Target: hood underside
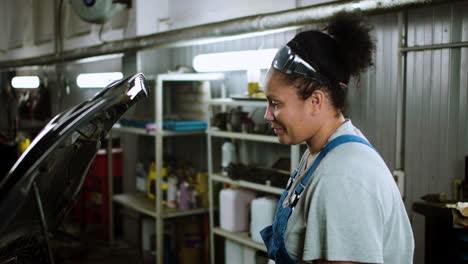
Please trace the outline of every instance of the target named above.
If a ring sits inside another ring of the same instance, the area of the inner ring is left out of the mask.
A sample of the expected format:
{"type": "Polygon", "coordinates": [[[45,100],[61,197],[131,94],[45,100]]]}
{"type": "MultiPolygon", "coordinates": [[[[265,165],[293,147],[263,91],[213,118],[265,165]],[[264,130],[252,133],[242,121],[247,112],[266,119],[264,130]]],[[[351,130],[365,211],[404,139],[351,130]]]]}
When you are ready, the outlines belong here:
{"type": "Polygon", "coordinates": [[[86,176],[103,139],[118,119],[133,105],[140,100],[148,97],[143,74],[137,74],[133,76],[110,84],[91,99],[56,116],[48,123],[14,165],[6,177],[1,180],[0,185],[0,260],[11,254],[11,245],[41,232],[41,220],[33,188],[36,186],[42,202],[44,217],[51,233],[56,229],[77,200],[86,176]]]}

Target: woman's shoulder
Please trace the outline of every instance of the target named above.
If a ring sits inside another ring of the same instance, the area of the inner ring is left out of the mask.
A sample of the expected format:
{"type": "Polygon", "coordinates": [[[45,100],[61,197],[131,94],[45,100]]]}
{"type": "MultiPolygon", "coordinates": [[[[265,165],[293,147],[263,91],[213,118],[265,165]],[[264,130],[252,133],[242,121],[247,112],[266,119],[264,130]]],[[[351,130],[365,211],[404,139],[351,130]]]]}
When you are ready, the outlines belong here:
{"type": "Polygon", "coordinates": [[[332,151],[323,161],[320,179],[325,181],[324,184],[331,184],[347,182],[354,183],[351,185],[359,185],[367,189],[375,189],[376,185],[386,184],[393,179],[390,171],[381,157],[375,150],[368,146],[361,143],[347,143],[332,151]]]}

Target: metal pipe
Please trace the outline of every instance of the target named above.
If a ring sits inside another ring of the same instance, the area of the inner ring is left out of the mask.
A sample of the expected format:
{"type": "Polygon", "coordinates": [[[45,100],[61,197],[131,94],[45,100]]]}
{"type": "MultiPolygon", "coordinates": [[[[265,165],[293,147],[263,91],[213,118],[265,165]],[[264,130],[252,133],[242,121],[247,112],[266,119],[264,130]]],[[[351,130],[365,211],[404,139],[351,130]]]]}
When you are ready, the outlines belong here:
{"type": "Polygon", "coordinates": [[[405,52],[405,53],[409,52],[420,51],[432,50],[450,48],[457,48],[468,47],[468,41],[464,41],[466,42],[456,42],[443,44],[425,45],[408,47],[404,47],[400,48],[400,52],[405,52]]]}
{"type": "Polygon", "coordinates": [[[52,252],[50,244],[48,227],[44,213],[43,207],[39,191],[36,182],[34,181],[32,186],[33,188],[35,198],[37,207],[41,222],[43,233],[47,248],[48,256],[49,260],[51,264],[55,264],[55,261],[52,252]]]}
{"type": "MultiPolygon", "coordinates": [[[[389,12],[405,9],[461,1],[459,0],[368,0],[341,1],[272,13],[262,14],[202,25],[175,30],[134,38],[115,41],[95,46],[79,48],[63,52],[63,60],[67,61],[108,54],[130,52],[150,48],[174,45],[195,40],[203,40],[240,35],[248,33],[259,32],[297,26],[302,26],[326,20],[339,11],[360,11],[366,15],[389,12]]],[[[48,55],[23,59],[12,60],[0,62],[0,69],[5,68],[13,68],[22,66],[50,64],[59,62],[60,60],[54,53],[48,55]]]]}
{"type": "Polygon", "coordinates": [[[107,198],[108,200],[108,217],[109,221],[108,232],[109,246],[113,247],[114,243],[114,212],[113,203],[114,187],[113,189],[114,184],[113,157],[112,129],[110,129],[108,133],[107,144],[107,166],[108,170],[107,174],[108,180],[108,192],[109,194],[107,198]]]}
{"type": "MultiPolygon", "coordinates": [[[[395,170],[404,170],[404,137],[405,115],[406,81],[406,53],[402,52],[398,52],[397,85],[397,105],[396,128],[395,170]]],[[[399,50],[406,46],[407,40],[407,12],[400,12],[398,15],[398,44],[399,50]]]]}

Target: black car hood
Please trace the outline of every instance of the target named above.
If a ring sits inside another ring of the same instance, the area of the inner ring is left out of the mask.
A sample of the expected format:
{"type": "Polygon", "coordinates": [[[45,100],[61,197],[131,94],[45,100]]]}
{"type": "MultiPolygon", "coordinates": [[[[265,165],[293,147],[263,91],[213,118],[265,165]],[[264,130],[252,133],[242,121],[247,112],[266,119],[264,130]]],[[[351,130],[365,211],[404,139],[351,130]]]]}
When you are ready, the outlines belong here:
{"type": "Polygon", "coordinates": [[[40,219],[32,186],[35,181],[40,194],[46,221],[51,233],[55,230],[78,198],[81,189],[88,171],[101,142],[117,120],[134,104],[148,95],[143,74],[137,74],[133,76],[110,84],[91,99],[56,116],[48,123],[14,165],[6,177],[1,180],[0,185],[0,249],[23,236],[28,236],[41,231],[40,219]]]}

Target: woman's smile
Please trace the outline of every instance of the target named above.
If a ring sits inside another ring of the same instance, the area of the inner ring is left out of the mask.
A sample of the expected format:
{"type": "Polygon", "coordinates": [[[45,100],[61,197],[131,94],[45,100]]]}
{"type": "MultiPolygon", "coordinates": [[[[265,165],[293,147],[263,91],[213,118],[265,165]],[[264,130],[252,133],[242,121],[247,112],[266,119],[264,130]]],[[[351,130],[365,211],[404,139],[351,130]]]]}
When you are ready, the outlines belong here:
{"type": "Polygon", "coordinates": [[[277,124],[272,124],[272,128],[273,128],[275,134],[277,135],[284,134],[285,132],[285,130],[281,125],[277,124]]]}

